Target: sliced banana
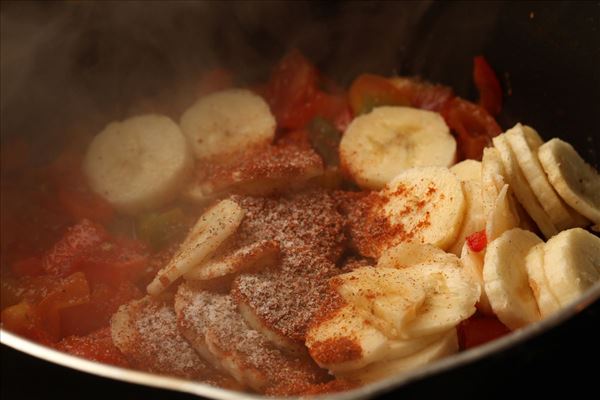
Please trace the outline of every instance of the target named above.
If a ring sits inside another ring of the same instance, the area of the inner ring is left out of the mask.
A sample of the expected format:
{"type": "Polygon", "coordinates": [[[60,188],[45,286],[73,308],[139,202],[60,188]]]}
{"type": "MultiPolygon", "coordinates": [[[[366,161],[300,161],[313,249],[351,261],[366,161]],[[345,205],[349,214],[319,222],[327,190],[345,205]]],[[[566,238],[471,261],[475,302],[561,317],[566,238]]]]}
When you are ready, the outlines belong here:
{"type": "Polygon", "coordinates": [[[193,159],[184,136],[178,126],[168,117],[157,115],[144,115],[130,118],[124,121],[111,123],[94,138],[87,150],[83,163],[83,170],[92,189],[103,197],[117,209],[123,212],[133,214],[159,207],[176,197],[181,189],[191,177],[193,159]]]}
{"type": "Polygon", "coordinates": [[[511,329],[517,329],[540,319],[540,315],[535,297],[530,287],[525,264],[525,259],[531,248],[544,242],[531,232],[516,228],[505,232],[498,238],[488,244],[483,267],[484,288],[493,310],[500,320],[511,329]]]}
{"type": "Polygon", "coordinates": [[[458,337],[455,329],[452,329],[437,341],[415,353],[407,357],[376,363],[359,370],[344,374],[339,375],[345,378],[359,381],[363,383],[368,383],[399,375],[427,364],[457,352],[459,348],[458,337]]]}
{"type": "Polygon", "coordinates": [[[189,280],[206,281],[208,285],[213,286],[217,280],[219,284],[231,282],[235,276],[243,272],[255,272],[261,269],[273,266],[277,263],[280,251],[280,247],[278,241],[268,240],[261,240],[243,247],[219,257],[214,257],[194,267],[183,275],[184,278],[189,280]]]}
{"type": "Polygon", "coordinates": [[[332,279],[331,284],[344,299],[361,311],[370,322],[387,336],[394,339],[400,337],[400,332],[410,321],[414,320],[426,297],[426,287],[416,280],[412,280],[410,275],[404,271],[394,268],[376,267],[361,267],[349,273],[340,275],[332,279]]]}
{"type": "Polygon", "coordinates": [[[234,201],[226,199],[205,211],[190,231],[188,235],[168,264],[159,271],[154,279],[147,287],[147,292],[152,295],[158,295],[180,277],[204,261],[214,253],[224,241],[234,233],[240,224],[244,216],[244,210],[234,201]]]}
{"type": "Polygon", "coordinates": [[[567,229],[575,226],[580,222],[584,222],[576,218],[577,214],[570,210],[555,191],[548,180],[537,155],[538,149],[544,142],[537,132],[529,127],[518,124],[506,132],[506,138],[511,148],[519,166],[528,183],[539,202],[549,216],[554,226],[559,230],[567,229]]]}
{"type": "Polygon", "coordinates": [[[450,171],[457,175],[458,178],[462,181],[472,181],[481,182],[482,168],[482,163],[479,161],[470,159],[466,159],[450,167],[450,171]]]}
{"type": "Polygon", "coordinates": [[[406,357],[418,352],[443,338],[443,335],[432,335],[408,340],[390,339],[372,325],[369,320],[365,319],[362,312],[355,307],[346,303],[331,316],[325,320],[313,325],[309,330],[307,335],[306,344],[312,357],[321,367],[326,368],[335,375],[342,375],[349,372],[359,370],[372,363],[406,357]]]}
{"type": "Polygon", "coordinates": [[[425,166],[438,166],[449,167],[454,163],[456,156],[456,142],[440,114],[434,112],[405,107],[377,107],[370,113],[355,118],[349,126],[342,138],[339,149],[341,166],[359,186],[369,189],[379,189],[401,172],[412,167],[425,166]]]}
{"type": "Polygon", "coordinates": [[[600,280],[600,238],[582,228],[574,228],[560,233],[549,240],[544,247],[544,270],[550,289],[562,307],[566,306],[574,301],[590,287],[600,280]]]}
{"type": "Polygon", "coordinates": [[[407,339],[416,338],[440,333],[452,328],[475,313],[475,305],[480,298],[481,288],[464,270],[457,258],[457,262],[455,266],[447,264],[422,264],[403,269],[411,279],[426,285],[428,294],[416,317],[405,326],[400,333],[400,337],[407,339]]]}
{"type": "Polygon", "coordinates": [[[554,236],[558,231],[554,225],[550,217],[546,212],[531,189],[519,166],[511,148],[507,140],[506,134],[502,134],[493,138],[494,146],[498,149],[509,183],[518,200],[538,226],[544,236],[547,238],[554,236]]]}
{"type": "Polygon", "coordinates": [[[460,255],[467,236],[485,229],[486,220],[483,208],[482,193],[482,189],[479,181],[468,180],[462,182],[463,191],[466,203],[466,209],[465,216],[463,220],[461,228],[457,236],[457,240],[452,244],[448,251],[458,256],[460,255]]]}
{"type": "Polygon", "coordinates": [[[191,146],[196,157],[202,159],[245,150],[253,146],[272,142],[274,138],[276,123],[267,103],[259,96],[246,89],[231,89],[214,93],[201,98],[197,102],[184,112],[180,120],[180,125],[191,146]]]}
{"type": "Polygon", "coordinates": [[[409,243],[402,243],[384,250],[377,262],[377,268],[395,268],[399,269],[424,264],[443,264],[456,265],[457,259],[455,255],[446,252],[432,245],[427,244],[409,243]]]}
{"type": "Polygon", "coordinates": [[[460,261],[466,272],[470,275],[472,280],[480,286],[480,296],[476,306],[479,311],[487,315],[494,315],[494,313],[489,302],[487,295],[483,289],[484,285],[483,276],[483,270],[485,251],[475,252],[470,249],[467,243],[465,243],[462,248],[460,261]]]}
{"type": "Polygon", "coordinates": [[[600,176],[594,168],[585,162],[571,145],[559,139],[555,138],[542,145],[538,150],[539,160],[551,184],[565,202],[578,212],[591,220],[596,224],[600,224],[600,176]]]}
{"type": "Polygon", "coordinates": [[[487,241],[490,242],[501,236],[504,232],[520,226],[520,219],[515,202],[509,190],[509,185],[505,184],[498,195],[493,208],[487,217],[485,225],[487,241]]]}
{"type": "Polygon", "coordinates": [[[506,174],[499,151],[494,148],[484,148],[483,152],[482,161],[481,181],[482,189],[482,198],[484,215],[487,217],[494,208],[496,201],[501,190],[507,182],[506,174]]]}
{"type": "Polygon", "coordinates": [[[357,308],[349,304],[345,304],[324,320],[318,320],[308,330],[306,338],[306,345],[312,358],[316,361],[318,365],[329,370],[334,373],[358,369],[384,358],[389,348],[390,339],[370,323],[357,308]]]}
{"type": "Polygon", "coordinates": [[[560,309],[560,305],[557,298],[553,294],[545,272],[544,261],[545,244],[541,243],[531,248],[526,257],[526,268],[529,280],[529,284],[536,299],[542,319],[549,316],[560,309]]]}

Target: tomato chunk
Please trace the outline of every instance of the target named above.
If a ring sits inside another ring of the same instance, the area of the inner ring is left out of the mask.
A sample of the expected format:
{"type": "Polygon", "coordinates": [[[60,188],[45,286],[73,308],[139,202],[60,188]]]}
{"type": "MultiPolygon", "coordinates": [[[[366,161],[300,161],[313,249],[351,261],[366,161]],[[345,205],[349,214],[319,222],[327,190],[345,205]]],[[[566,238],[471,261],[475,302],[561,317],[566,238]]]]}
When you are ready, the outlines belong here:
{"type": "Polygon", "coordinates": [[[233,87],[233,77],[231,73],[227,70],[223,68],[215,68],[208,71],[202,76],[198,85],[198,96],[204,96],[218,91],[227,89],[233,87]]]}
{"type": "Polygon", "coordinates": [[[84,336],[70,336],[63,339],[55,345],[55,349],[77,356],[91,360],[128,368],[129,365],[125,357],[113,343],[109,326],[84,336]]]}
{"type": "Polygon", "coordinates": [[[75,220],[88,219],[104,223],[110,221],[114,215],[114,211],[111,205],[103,198],[85,187],[73,188],[75,189],[60,187],[57,196],[59,202],[69,216],[75,220]]]}
{"type": "Polygon", "coordinates": [[[469,248],[474,252],[479,252],[485,249],[487,243],[486,230],[481,230],[483,231],[476,232],[466,237],[466,241],[469,248]]]}
{"type": "Polygon", "coordinates": [[[296,49],[286,54],[274,69],[266,90],[266,98],[276,118],[279,127],[287,129],[296,129],[301,128],[312,118],[311,111],[311,102],[316,93],[317,83],[317,69],[296,49]]]}
{"type": "Polygon", "coordinates": [[[369,74],[364,74],[357,77],[352,84],[348,92],[350,106],[355,115],[358,115],[370,112],[373,108],[386,105],[407,106],[411,106],[411,96],[410,92],[413,88],[407,88],[407,90],[401,90],[388,79],[377,75],[369,74]]]}
{"type": "Polygon", "coordinates": [[[459,325],[459,336],[462,348],[467,349],[478,346],[496,339],[510,333],[510,330],[495,317],[491,317],[477,314],[459,325]]]}
{"type": "Polygon", "coordinates": [[[1,314],[1,320],[4,328],[14,333],[43,344],[48,344],[52,342],[49,336],[43,328],[42,325],[40,316],[34,305],[24,301],[23,302],[13,305],[4,309],[1,314]]]}
{"type": "Polygon", "coordinates": [[[52,248],[45,256],[43,260],[43,267],[46,272],[52,275],[61,276],[66,276],[75,271],[80,258],[103,242],[108,239],[108,234],[103,227],[88,220],[84,220],[68,229],[66,233],[52,248]]]}
{"type": "Polygon", "coordinates": [[[484,56],[476,56],[474,60],[473,78],[479,93],[479,105],[486,109],[491,115],[496,116],[500,113],[502,105],[502,89],[496,74],[487,61],[484,56]]]}
{"type": "Polygon", "coordinates": [[[123,281],[117,286],[101,283],[92,283],[89,302],[65,309],[60,311],[61,336],[80,335],[86,335],[109,324],[110,319],[120,306],[132,300],[142,297],[143,293],[133,284],[127,281],[123,281]]]}
{"type": "Polygon", "coordinates": [[[40,322],[42,327],[52,339],[57,340],[61,337],[60,314],[61,310],[87,303],[90,301],[90,289],[87,280],[82,272],[78,272],[64,279],[59,286],[46,296],[37,306],[37,310],[40,317],[40,322]]]}
{"type": "Polygon", "coordinates": [[[481,159],[483,149],[491,143],[491,139],[501,133],[501,129],[493,117],[483,108],[475,104],[457,97],[447,103],[442,111],[442,115],[449,127],[457,133],[458,137],[458,145],[461,158],[477,159],[481,159]]]}
{"type": "Polygon", "coordinates": [[[13,274],[17,277],[32,276],[36,276],[43,275],[44,271],[41,258],[37,257],[29,257],[16,262],[11,265],[11,270],[13,274]]]}

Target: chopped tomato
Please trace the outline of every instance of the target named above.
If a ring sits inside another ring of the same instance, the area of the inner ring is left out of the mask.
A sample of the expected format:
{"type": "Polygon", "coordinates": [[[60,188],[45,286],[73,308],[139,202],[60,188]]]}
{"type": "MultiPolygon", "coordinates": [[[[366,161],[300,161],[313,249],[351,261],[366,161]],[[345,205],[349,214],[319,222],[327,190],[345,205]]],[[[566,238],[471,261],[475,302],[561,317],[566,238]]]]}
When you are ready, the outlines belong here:
{"type": "Polygon", "coordinates": [[[110,204],[103,198],[85,187],[76,188],[74,189],[62,187],[58,189],[58,200],[69,216],[75,220],[88,219],[103,223],[109,222],[114,215],[114,211],[110,204]]]}
{"type": "Polygon", "coordinates": [[[37,276],[41,275],[46,271],[44,271],[41,258],[37,257],[29,257],[24,259],[23,259],[16,262],[11,265],[11,271],[16,277],[33,276],[37,276]]]}
{"type": "Polygon", "coordinates": [[[491,115],[496,116],[500,113],[502,104],[502,89],[496,74],[487,61],[483,56],[476,56],[474,60],[473,78],[476,86],[479,92],[479,105],[486,109],[491,115]]]}
{"type": "Polygon", "coordinates": [[[491,143],[491,139],[501,133],[501,129],[495,120],[484,108],[458,97],[456,97],[447,103],[442,112],[444,118],[449,127],[457,133],[459,150],[461,158],[477,159],[481,159],[483,149],[491,143]]]}
{"type": "Polygon", "coordinates": [[[476,232],[466,237],[466,241],[469,248],[474,252],[479,252],[485,249],[487,243],[486,230],[481,230],[483,231],[476,232]]]}
{"type": "Polygon", "coordinates": [[[76,268],[82,270],[90,281],[94,283],[106,283],[117,287],[121,281],[136,281],[143,273],[146,267],[148,260],[146,247],[140,242],[136,240],[124,238],[120,238],[109,241],[106,241],[94,248],[79,259],[76,268]]]}
{"type": "Polygon", "coordinates": [[[371,74],[362,74],[355,79],[350,88],[348,93],[350,106],[355,115],[358,115],[370,112],[375,107],[386,105],[409,106],[411,105],[410,93],[397,87],[387,78],[371,74]]]}
{"type": "Polygon", "coordinates": [[[230,88],[233,86],[233,79],[232,75],[228,70],[221,68],[215,68],[210,70],[203,75],[198,85],[198,95],[201,96],[207,95],[211,93],[230,88]]]}
{"type": "Polygon", "coordinates": [[[117,286],[101,283],[91,283],[90,301],[86,303],[65,309],[60,311],[61,332],[62,336],[77,335],[84,335],[108,325],[111,317],[117,310],[122,305],[132,300],[142,297],[143,293],[133,284],[127,281],[123,281],[117,286]]]}
{"type": "Polygon", "coordinates": [[[9,331],[40,343],[44,344],[48,344],[52,342],[45,330],[42,327],[40,316],[34,305],[24,301],[6,308],[1,312],[1,319],[3,327],[9,331]]]}
{"type": "Polygon", "coordinates": [[[110,327],[107,327],[84,336],[70,336],[63,339],[55,345],[55,349],[77,356],[87,359],[123,367],[128,367],[129,365],[126,359],[114,344],[112,340],[110,327]]]}
{"type": "Polygon", "coordinates": [[[45,256],[43,260],[43,267],[46,272],[53,275],[62,276],[67,276],[76,270],[80,258],[93,249],[108,239],[108,234],[103,227],[88,220],[82,220],[82,221],[68,229],[66,233],[50,250],[45,256]]]}
{"type": "Polygon", "coordinates": [[[365,113],[378,106],[391,105],[409,106],[432,111],[440,112],[454,96],[452,89],[442,85],[436,85],[408,78],[398,77],[389,79],[381,76],[367,74],[359,76],[353,83],[349,91],[350,103],[355,114],[365,113]]]}
{"type": "Polygon", "coordinates": [[[78,272],[64,279],[59,286],[45,297],[36,307],[40,317],[41,325],[51,338],[55,340],[59,339],[61,335],[60,318],[59,314],[61,310],[87,303],[90,301],[90,289],[85,274],[78,272]]]}
{"type": "Polygon", "coordinates": [[[297,50],[293,50],[286,55],[282,59],[274,69],[266,90],[266,98],[276,118],[279,127],[286,129],[295,129],[302,128],[312,117],[311,102],[317,90],[317,69],[297,50]]]}
{"type": "Polygon", "coordinates": [[[484,316],[478,314],[459,324],[459,335],[462,349],[467,349],[481,345],[510,333],[510,330],[495,317],[484,316]]]}

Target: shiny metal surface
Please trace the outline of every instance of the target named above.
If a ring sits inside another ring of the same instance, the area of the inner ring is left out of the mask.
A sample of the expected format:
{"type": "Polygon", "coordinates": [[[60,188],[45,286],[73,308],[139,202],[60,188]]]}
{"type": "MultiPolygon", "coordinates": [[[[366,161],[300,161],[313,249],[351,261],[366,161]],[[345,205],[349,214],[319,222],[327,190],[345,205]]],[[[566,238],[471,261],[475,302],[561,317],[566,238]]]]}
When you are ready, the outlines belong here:
{"type": "MultiPolygon", "coordinates": [[[[349,391],[336,394],[330,394],[314,397],[340,400],[347,399],[358,399],[371,398],[383,393],[398,389],[412,382],[476,361],[494,353],[501,352],[547,331],[558,325],[566,322],[586,307],[596,301],[600,300],[600,282],[598,282],[580,299],[556,314],[544,320],[513,332],[504,337],[484,345],[465,351],[399,376],[393,377],[349,391]]],[[[125,369],[87,360],[51,349],[15,335],[0,328],[0,343],[38,358],[70,368],[104,377],[137,384],[177,391],[219,400],[258,399],[272,399],[273,397],[262,396],[222,389],[196,382],[125,369]]]]}

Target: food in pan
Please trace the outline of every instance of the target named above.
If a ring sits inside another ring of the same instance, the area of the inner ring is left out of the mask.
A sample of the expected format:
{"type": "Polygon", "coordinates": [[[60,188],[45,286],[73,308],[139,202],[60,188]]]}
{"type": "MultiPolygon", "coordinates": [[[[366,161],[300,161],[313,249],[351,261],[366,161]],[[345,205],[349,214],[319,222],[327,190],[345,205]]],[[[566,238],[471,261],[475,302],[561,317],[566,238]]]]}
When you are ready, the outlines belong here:
{"type": "Polygon", "coordinates": [[[557,138],[545,142],[534,129],[520,123],[503,133],[494,118],[501,111],[502,91],[494,72],[482,56],[475,59],[474,79],[481,96],[478,104],[457,97],[450,88],[406,77],[388,77],[366,74],[357,77],[346,91],[322,76],[298,51],[290,52],[276,65],[268,83],[234,87],[223,70],[206,74],[220,82],[203,82],[204,92],[176,121],[165,115],[141,115],[110,123],[90,140],[68,144],[50,164],[36,167],[26,162],[26,144],[18,141],[2,148],[2,327],[23,336],[71,354],[111,364],[194,380],[222,387],[274,395],[312,394],[343,390],[399,374],[489,341],[554,314],[576,300],[600,278],[600,239],[589,230],[600,225],[600,176],[569,144],[557,138]]]}

